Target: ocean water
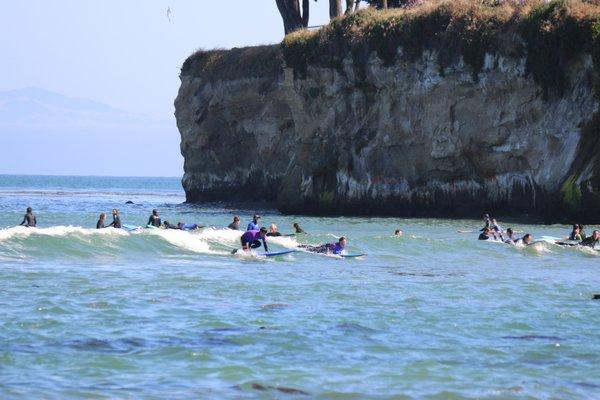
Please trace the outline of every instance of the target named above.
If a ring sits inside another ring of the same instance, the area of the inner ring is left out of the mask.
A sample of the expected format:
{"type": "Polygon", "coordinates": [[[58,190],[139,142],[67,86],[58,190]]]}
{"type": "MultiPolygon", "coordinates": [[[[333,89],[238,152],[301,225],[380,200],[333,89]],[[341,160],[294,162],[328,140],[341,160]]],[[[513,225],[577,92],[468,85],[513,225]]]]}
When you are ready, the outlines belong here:
{"type": "MultiPolygon", "coordinates": [[[[0,176],[0,398],[157,398],[376,398],[460,399],[465,398],[600,398],[600,301],[590,299],[600,291],[600,253],[542,243],[523,248],[475,240],[481,221],[384,218],[323,218],[281,215],[271,209],[236,209],[221,205],[187,205],[178,179],[156,178],[44,177],[0,176]],[[298,221],[309,235],[268,240],[273,250],[294,248],[300,243],[317,244],[348,236],[350,253],[368,253],[360,259],[344,259],[304,253],[269,259],[230,255],[241,233],[222,229],[238,213],[244,226],[255,211],[262,213],[264,224],[276,223],[283,233],[291,232],[291,224],[298,221]],[[120,208],[123,224],[145,225],[151,210],[156,207],[164,219],[214,226],[198,232],[94,230],[99,212],[120,208]],[[38,229],[16,228],[27,206],[32,206],[38,217],[38,229]],[[404,230],[402,238],[392,237],[396,227],[404,230]]],[[[540,235],[566,236],[570,227],[533,225],[510,221],[514,229],[540,235]]]]}

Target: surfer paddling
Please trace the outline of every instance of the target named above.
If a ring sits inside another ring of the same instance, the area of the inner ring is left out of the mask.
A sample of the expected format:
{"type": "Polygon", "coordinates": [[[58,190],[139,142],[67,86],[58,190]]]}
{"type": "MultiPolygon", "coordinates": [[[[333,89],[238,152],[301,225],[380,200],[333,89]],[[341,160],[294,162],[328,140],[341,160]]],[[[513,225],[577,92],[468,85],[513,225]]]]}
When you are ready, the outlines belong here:
{"type": "Polygon", "coordinates": [[[343,236],[335,243],[327,243],[319,246],[305,245],[301,245],[298,247],[304,249],[310,252],[326,254],[342,255],[345,250],[347,243],[347,239],[343,236]]]}

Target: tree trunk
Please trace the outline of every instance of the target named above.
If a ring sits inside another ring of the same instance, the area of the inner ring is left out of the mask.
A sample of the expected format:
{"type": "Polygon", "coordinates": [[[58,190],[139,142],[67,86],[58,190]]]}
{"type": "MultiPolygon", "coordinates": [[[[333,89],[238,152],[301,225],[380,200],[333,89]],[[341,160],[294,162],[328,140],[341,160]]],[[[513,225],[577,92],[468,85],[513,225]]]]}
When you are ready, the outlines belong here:
{"type": "Polygon", "coordinates": [[[309,18],[309,0],[303,0],[303,9],[302,20],[303,26],[304,28],[308,26],[309,18]]]}
{"type": "Polygon", "coordinates": [[[388,7],[388,1],[386,0],[382,0],[382,3],[383,9],[387,9],[388,7]]]}
{"type": "Polygon", "coordinates": [[[301,14],[299,0],[276,0],[276,3],[284,24],[284,30],[286,35],[290,33],[308,26],[309,10],[309,0],[303,0],[303,9],[301,14]]]}
{"type": "Polygon", "coordinates": [[[330,19],[334,19],[342,14],[342,7],[341,0],[329,0],[329,13],[330,19]]]}
{"type": "Polygon", "coordinates": [[[346,7],[345,14],[348,15],[354,12],[355,2],[355,0],[346,0],[346,7]]]}

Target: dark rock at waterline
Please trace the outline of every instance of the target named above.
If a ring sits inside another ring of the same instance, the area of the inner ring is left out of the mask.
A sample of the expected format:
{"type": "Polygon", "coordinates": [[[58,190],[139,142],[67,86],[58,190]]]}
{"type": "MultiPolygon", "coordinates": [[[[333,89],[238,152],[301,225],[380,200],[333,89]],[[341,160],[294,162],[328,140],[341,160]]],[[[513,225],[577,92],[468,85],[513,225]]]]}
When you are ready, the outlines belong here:
{"type": "Polygon", "coordinates": [[[593,300],[600,300],[600,294],[594,294],[592,297],[593,300]]]}
{"type": "Polygon", "coordinates": [[[132,201],[126,201],[125,205],[126,204],[134,204],[134,202],[132,201]]]}

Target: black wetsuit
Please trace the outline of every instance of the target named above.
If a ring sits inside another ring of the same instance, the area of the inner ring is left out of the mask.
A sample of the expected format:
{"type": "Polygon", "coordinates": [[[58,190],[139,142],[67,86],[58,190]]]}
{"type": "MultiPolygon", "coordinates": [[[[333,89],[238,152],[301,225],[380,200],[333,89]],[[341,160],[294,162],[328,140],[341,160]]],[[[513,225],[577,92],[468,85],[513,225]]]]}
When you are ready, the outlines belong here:
{"type": "Polygon", "coordinates": [[[156,216],[152,214],[149,218],[147,225],[151,225],[155,227],[160,227],[162,223],[160,217],[156,216]]]}
{"type": "Polygon", "coordinates": [[[37,223],[35,215],[32,213],[28,213],[24,215],[24,218],[20,225],[23,225],[27,227],[36,227],[37,223]]]}
{"type": "Polygon", "coordinates": [[[279,232],[269,232],[265,235],[267,236],[274,237],[278,237],[283,235],[279,232]]]}
{"type": "Polygon", "coordinates": [[[478,240],[489,240],[490,238],[490,236],[484,233],[481,233],[478,238],[478,240]]]}
{"type": "Polygon", "coordinates": [[[100,219],[99,219],[96,226],[96,229],[100,229],[105,228],[105,225],[104,220],[100,219]]]}
{"type": "Polygon", "coordinates": [[[507,236],[507,238],[503,240],[505,243],[510,244],[516,243],[517,239],[514,238],[514,234],[507,236]]]}
{"type": "Polygon", "coordinates": [[[108,225],[111,226],[115,228],[122,228],[121,221],[120,222],[120,218],[117,214],[117,216],[113,216],[113,222],[112,222],[108,225]]]}
{"type": "Polygon", "coordinates": [[[330,248],[330,244],[325,244],[317,246],[309,245],[300,245],[297,247],[305,249],[308,251],[316,253],[328,253],[328,252],[330,248]]]}
{"type": "MultiPolygon", "coordinates": [[[[490,228],[491,230],[491,219],[486,219],[485,222],[485,226],[481,229],[480,230],[482,233],[486,228],[490,228]]],[[[485,239],[480,239],[483,240],[485,239]]]]}
{"type": "Polygon", "coordinates": [[[229,230],[230,229],[235,230],[239,230],[239,222],[233,222],[228,225],[229,230]]]}
{"type": "Polygon", "coordinates": [[[576,240],[580,240],[580,241],[584,239],[586,237],[584,236],[583,236],[579,233],[571,232],[570,237],[569,235],[569,240],[575,241],[576,240]]]}
{"type": "Polygon", "coordinates": [[[594,240],[593,236],[592,236],[583,240],[578,244],[582,246],[590,247],[594,248],[599,242],[599,240],[594,240]]]}
{"type": "Polygon", "coordinates": [[[295,233],[298,234],[302,234],[306,233],[302,228],[298,227],[295,228],[295,233]]]}
{"type": "Polygon", "coordinates": [[[166,229],[174,229],[181,230],[181,227],[179,225],[175,225],[165,221],[164,225],[166,229]]]}

